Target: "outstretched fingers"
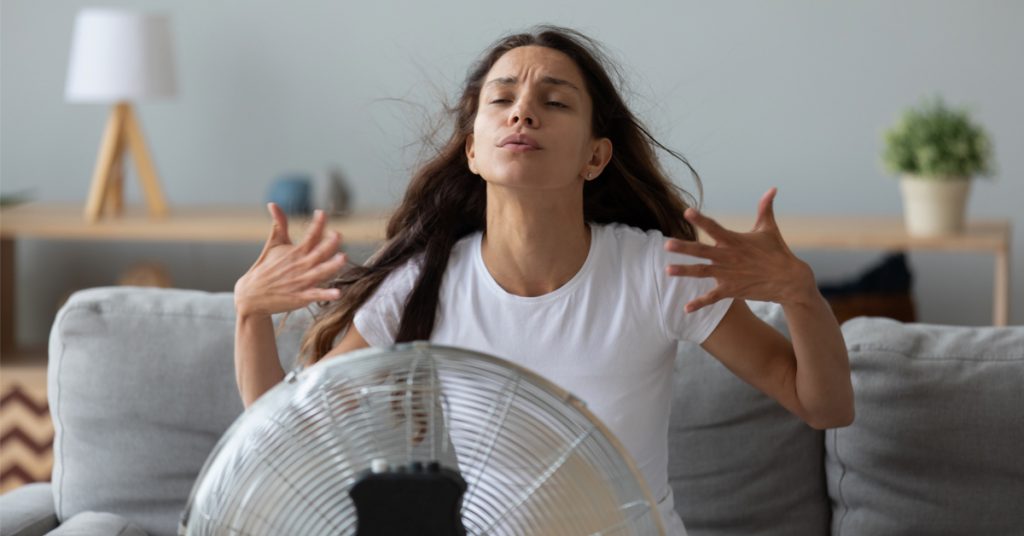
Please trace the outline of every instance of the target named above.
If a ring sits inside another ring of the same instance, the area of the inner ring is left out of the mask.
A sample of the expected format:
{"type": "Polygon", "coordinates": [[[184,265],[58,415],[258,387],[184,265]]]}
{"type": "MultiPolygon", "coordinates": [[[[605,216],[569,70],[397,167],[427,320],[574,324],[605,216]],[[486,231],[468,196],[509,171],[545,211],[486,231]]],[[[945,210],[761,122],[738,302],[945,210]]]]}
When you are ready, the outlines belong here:
{"type": "Polygon", "coordinates": [[[301,293],[301,298],[308,303],[317,302],[332,301],[340,299],[341,295],[340,289],[334,288],[316,288],[309,289],[301,293]]]}
{"type": "Polygon", "coordinates": [[[326,232],[321,241],[310,251],[306,255],[310,262],[314,264],[322,262],[337,252],[341,242],[341,234],[334,230],[326,232]]]}
{"type": "Polygon", "coordinates": [[[763,195],[759,202],[758,209],[757,219],[755,223],[754,230],[762,229],[767,226],[773,227],[777,226],[774,214],[773,202],[777,192],[777,187],[772,187],[763,195]]]}
{"type": "Polygon", "coordinates": [[[689,241],[670,238],[664,243],[664,249],[667,251],[712,260],[718,260],[720,257],[721,250],[713,246],[695,241],[689,241]]]}
{"type": "Polygon", "coordinates": [[[701,278],[716,277],[717,267],[711,264],[671,264],[666,267],[666,273],[671,276],[676,276],[701,278]]]}
{"type": "Polygon", "coordinates": [[[307,230],[305,236],[302,241],[298,246],[300,250],[309,252],[314,249],[321,241],[326,224],[327,219],[325,213],[317,208],[314,212],[311,224],[307,230]]]}
{"type": "Polygon", "coordinates": [[[721,300],[726,297],[718,285],[714,289],[695,299],[686,304],[684,308],[685,312],[690,313],[694,312],[702,308],[713,304],[721,300]]]}
{"type": "Polygon", "coordinates": [[[319,284],[333,277],[344,267],[347,262],[347,255],[340,253],[335,253],[333,256],[316,265],[307,272],[307,279],[314,285],[319,284]]]}
{"type": "Polygon", "coordinates": [[[714,289],[684,305],[685,312],[692,312],[727,298],[754,299],[766,301],[779,301],[792,294],[792,285],[803,287],[808,278],[793,272],[804,264],[796,260],[783,241],[775,219],[773,203],[779,189],[772,187],[760,198],[755,226],[750,232],[735,232],[724,228],[712,219],[691,208],[686,210],[684,217],[714,240],[714,245],[668,240],[665,249],[710,260],[707,264],[676,264],[666,266],[668,275],[715,279],[714,289]]]}
{"type": "Polygon", "coordinates": [[[717,243],[726,242],[730,241],[734,233],[723,227],[716,221],[711,218],[704,215],[696,209],[691,207],[686,209],[684,213],[684,218],[706,232],[717,243]]]}
{"type": "Polygon", "coordinates": [[[305,289],[298,293],[306,302],[319,301],[329,301],[339,299],[341,295],[341,290],[334,288],[324,288],[319,286],[336,276],[347,262],[347,256],[342,253],[336,253],[331,257],[309,269],[295,282],[305,289]]]}
{"type": "Polygon", "coordinates": [[[276,204],[271,202],[266,205],[273,221],[271,231],[263,250],[264,253],[272,247],[279,245],[287,245],[291,243],[288,233],[288,223],[287,218],[282,210],[276,204]]]}

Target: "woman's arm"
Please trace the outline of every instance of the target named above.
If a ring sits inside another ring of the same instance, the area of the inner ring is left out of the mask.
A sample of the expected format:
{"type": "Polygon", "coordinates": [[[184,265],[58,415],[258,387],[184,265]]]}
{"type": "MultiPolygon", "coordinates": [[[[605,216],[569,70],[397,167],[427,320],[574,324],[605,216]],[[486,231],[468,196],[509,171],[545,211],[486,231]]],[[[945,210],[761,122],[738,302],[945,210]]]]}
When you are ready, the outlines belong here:
{"type": "Polygon", "coordinates": [[[353,323],[351,323],[341,341],[324,356],[324,360],[349,352],[360,349],[367,348],[371,345],[364,339],[353,323]]]}
{"type": "Polygon", "coordinates": [[[288,235],[287,219],[281,209],[272,203],[267,206],[274,220],[271,234],[260,256],[249,270],[236,282],[234,295],[237,318],[235,336],[234,361],[239,392],[246,407],[283,379],[284,372],[280,364],[272,321],[272,314],[296,310],[316,301],[337,300],[340,296],[338,289],[318,286],[344,267],[345,256],[339,253],[340,235],[334,231],[324,233],[326,218],[322,211],[316,211],[307,234],[301,242],[293,245],[288,235]]]}
{"type": "Polygon", "coordinates": [[[271,315],[247,315],[239,314],[236,321],[234,359],[237,385],[244,405],[247,409],[254,401],[284,378],[285,373],[280,364],[271,315]]]}
{"type": "Polygon", "coordinates": [[[775,193],[773,188],[761,199],[757,223],[750,233],[734,233],[690,208],[685,216],[715,239],[715,246],[669,239],[666,249],[712,260],[710,264],[671,265],[666,269],[671,276],[715,277],[718,286],[685,306],[688,313],[728,297],[736,298],[719,324],[701,345],[738,376],[774,398],[813,427],[821,429],[846,426],[854,419],[853,393],[847,351],[839,326],[830,308],[818,291],[813,273],[808,265],[793,255],[783,240],[774,219],[772,204],[775,193]],[[793,343],[751,313],[743,299],[771,301],[782,304],[793,343]]]}
{"type": "Polygon", "coordinates": [[[728,311],[711,335],[702,343],[702,347],[718,359],[737,376],[775,399],[784,407],[814,428],[823,429],[847,426],[854,420],[853,396],[846,348],[834,316],[821,295],[809,297],[807,303],[794,303],[783,306],[793,343],[753,314],[743,300],[734,300],[728,311]]]}

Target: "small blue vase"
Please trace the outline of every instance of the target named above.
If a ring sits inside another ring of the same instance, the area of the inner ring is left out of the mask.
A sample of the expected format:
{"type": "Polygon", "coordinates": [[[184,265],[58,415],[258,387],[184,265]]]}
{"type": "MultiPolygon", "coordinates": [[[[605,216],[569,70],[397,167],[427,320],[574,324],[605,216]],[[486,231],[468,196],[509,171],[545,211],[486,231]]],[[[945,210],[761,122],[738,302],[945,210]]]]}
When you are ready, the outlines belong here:
{"type": "Polygon", "coordinates": [[[308,174],[300,173],[282,175],[274,180],[270,187],[268,194],[268,202],[274,202],[289,216],[307,216],[312,213],[311,204],[311,187],[312,179],[308,174]]]}

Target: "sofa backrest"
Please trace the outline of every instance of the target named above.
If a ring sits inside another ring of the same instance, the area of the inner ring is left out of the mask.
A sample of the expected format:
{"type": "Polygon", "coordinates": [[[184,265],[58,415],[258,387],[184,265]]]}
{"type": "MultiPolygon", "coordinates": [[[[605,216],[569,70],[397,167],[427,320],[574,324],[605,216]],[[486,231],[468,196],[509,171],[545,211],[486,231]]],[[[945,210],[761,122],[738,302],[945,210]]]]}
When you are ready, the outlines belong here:
{"type": "MultiPolygon", "coordinates": [[[[48,397],[55,426],[53,489],[57,515],[61,521],[83,511],[111,512],[129,519],[154,536],[176,533],[179,517],[199,471],[221,435],[243,410],[235,383],[233,360],[234,312],[232,294],[173,289],[110,287],[81,291],[72,296],[59,313],[51,331],[48,397]]],[[[676,505],[692,536],[704,534],[827,534],[829,507],[824,485],[821,433],[806,426],[774,402],[738,379],[696,345],[681,344],[679,350],[670,434],[669,479],[676,496],[676,505]]],[[[311,318],[305,311],[293,315],[277,336],[283,368],[292,370],[299,340],[311,318]]],[[[751,310],[781,331],[787,331],[779,306],[751,301],[751,310]]]]}
{"type": "MultiPolygon", "coordinates": [[[[220,436],[244,409],[235,384],[233,357],[234,307],[231,293],[120,287],[90,289],[73,294],[58,314],[50,333],[48,395],[55,432],[52,482],[57,516],[62,521],[82,511],[111,512],[129,519],[154,536],[176,534],[178,520],[198,472],[220,436]]],[[[292,368],[299,338],[310,317],[304,311],[293,315],[278,337],[282,363],[287,371],[292,368]]]]}
{"type": "MultiPolygon", "coordinates": [[[[1018,534],[1024,522],[1024,455],[1024,328],[984,328],[933,326],[873,318],[849,321],[842,326],[850,354],[857,414],[854,425],[824,433],[811,429],[767,397],[741,381],[696,345],[680,344],[670,425],[669,476],[679,510],[691,536],[745,534],[829,534],[844,536],[899,533],[1018,534]]],[[[48,395],[55,429],[53,487],[57,517],[62,520],[84,511],[110,512],[129,519],[154,536],[175,534],[179,517],[200,468],[222,434],[243,409],[235,384],[233,357],[234,308],[231,293],[112,287],[76,292],[60,311],[51,330],[48,395]]],[[[283,368],[292,370],[299,339],[311,320],[308,312],[294,313],[277,337],[283,368]]],[[[783,314],[777,305],[750,302],[755,313],[785,334],[783,314]]]]}
{"type": "Polygon", "coordinates": [[[851,426],[826,432],[826,469],[829,492],[835,503],[831,532],[838,536],[890,534],[1018,535],[1024,532],[1024,327],[994,328],[905,324],[885,319],[853,319],[842,326],[849,352],[855,392],[856,418],[851,426]]]}

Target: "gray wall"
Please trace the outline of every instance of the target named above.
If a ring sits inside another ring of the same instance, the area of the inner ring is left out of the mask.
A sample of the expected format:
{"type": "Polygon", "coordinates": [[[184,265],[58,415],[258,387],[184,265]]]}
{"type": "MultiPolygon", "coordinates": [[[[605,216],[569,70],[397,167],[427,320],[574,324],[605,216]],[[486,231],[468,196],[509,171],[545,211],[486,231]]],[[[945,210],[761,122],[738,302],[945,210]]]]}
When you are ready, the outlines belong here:
{"type": "MultiPolygon", "coordinates": [[[[899,215],[898,184],[879,167],[880,134],[903,107],[936,90],[953,103],[969,105],[994,138],[999,169],[994,180],[976,181],[968,209],[973,217],[1014,217],[1017,230],[1024,228],[1018,209],[1024,199],[1024,112],[1018,96],[1023,95],[1024,3],[1008,1],[754,1],[629,3],[596,1],[557,3],[530,0],[500,5],[488,2],[211,1],[107,2],[169,12],[173,17],[181,92],[176,100],[141,104],[138,108],[171,203],[261,204],[270,179],[287,170],[319,171],[338,165],[350,180],[359,207],[391,205],[403,191],[421,134],[430,129],[440,96],[451,95],[473,57],[502,32],[545,21],[577,27],[604,42],[627,74],[632,104],[662,140],[687,156],[704,178],[706,208],[711,212],[754,212],[760,193],[777,184],[779,213],[899,215]]],[[[77,9],[93,2],[2,0],[0,187],[5,194],[29,189],[37,200],[84,202],[107,107],[64,102],[63,92],[73,19],[77,9]]],[[[59,298],[72,289],[107,283],[136,259],[166,262],[178,286],[227,291],[259,251],[259,246],[161,245],[23,241],[18,244],[19,337],[26,342],[43,342],[59,298]]],[[[922,321],[982,325],[991,321],[992,260],[986,255],[913,254],[911,258],[922,321]]],[[[881,252],[836,253],[801,251],[823,280],[851,276],[878,258],[881,252]]],[[[1024,320],[1024,276],[1015,268],[1012,322],[1024,320]]],[[[1014,266],[1024,266],[1024,232],[1016,232],[1014,266]]],[[[141,199],[131,177],[127,195],[141,199]]],[[[679,184],[693,186],[676,165],[679,184]]]]}

